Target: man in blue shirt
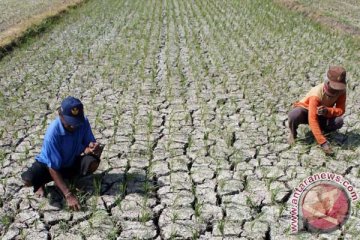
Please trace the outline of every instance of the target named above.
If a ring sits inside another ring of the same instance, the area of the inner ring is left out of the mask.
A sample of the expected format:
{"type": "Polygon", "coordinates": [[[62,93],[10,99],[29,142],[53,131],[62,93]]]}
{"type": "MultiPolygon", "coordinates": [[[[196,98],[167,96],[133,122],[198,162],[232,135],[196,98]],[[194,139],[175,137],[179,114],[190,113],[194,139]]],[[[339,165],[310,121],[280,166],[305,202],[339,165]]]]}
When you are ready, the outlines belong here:
{"type": "Polygon", "coordinates": [[[80,205],[76,196],[72,194],[64,180],[79,175],[86,175],[94,172],[99,167],[101,150],[99,143],[97,143],[92,132],[88,119],[84,116],[83,105],[79,99],[72,97],[67,97],[62,101],[61,106],[58,110],[59,116],[49,126],[46,132],[40,154],[36,156],[33,165],[22,174],[22,178],[26,186],[33,186],[35,194],[39,196],[44,196],[44,187],[46,183],[53,181],[63,194],[69,207],[75,210],[80,210],[80,205]]]}

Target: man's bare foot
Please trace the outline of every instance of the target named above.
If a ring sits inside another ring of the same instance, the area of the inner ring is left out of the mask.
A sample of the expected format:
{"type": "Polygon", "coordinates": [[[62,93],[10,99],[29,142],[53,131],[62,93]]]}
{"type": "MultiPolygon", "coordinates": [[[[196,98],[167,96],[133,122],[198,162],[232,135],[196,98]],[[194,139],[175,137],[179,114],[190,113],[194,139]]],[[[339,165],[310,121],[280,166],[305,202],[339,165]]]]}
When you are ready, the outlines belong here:
{"type": "Polygon", "coordinates": [[[45,188],[46,187],[42,186],[35,192],[35,196],[39,197],[40,198],[44,197],[45,195],[45,188]]]}

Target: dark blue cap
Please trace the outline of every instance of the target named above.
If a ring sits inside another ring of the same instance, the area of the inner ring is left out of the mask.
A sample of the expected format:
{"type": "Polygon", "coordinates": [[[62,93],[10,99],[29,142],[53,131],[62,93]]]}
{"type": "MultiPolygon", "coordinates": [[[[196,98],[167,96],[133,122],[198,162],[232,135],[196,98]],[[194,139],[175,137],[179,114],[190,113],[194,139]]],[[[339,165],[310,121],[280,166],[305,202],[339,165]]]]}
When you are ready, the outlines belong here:
{"type": "Polygon", "coordinates": [[[70,96],[69,96],[62,101],[61,105],[61,109],[60,109],[66,123],[75,127],[79,126],[83,124],[85,120],[84,116],[83,105],[80,100],[74,97],[70,96]]]}

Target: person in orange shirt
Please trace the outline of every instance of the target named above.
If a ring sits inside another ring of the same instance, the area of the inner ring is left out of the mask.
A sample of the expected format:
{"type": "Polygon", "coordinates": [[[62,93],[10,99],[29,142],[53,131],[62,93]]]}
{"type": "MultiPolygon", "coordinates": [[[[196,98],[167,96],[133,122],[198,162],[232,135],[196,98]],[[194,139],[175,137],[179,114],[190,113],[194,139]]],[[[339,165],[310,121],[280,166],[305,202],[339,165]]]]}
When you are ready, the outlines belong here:
{"type": "Polygon", "coordinates": [[[327,132],[334,131],[341,128],[343,125],[343,119],[341,116],[345,113],[346,93],[346,70],[340,66],[330,66],[326,74],[325,82],[313,87],[306,95],[303,99],[293,104],[293,108],[288,115],[288,120],[290,132],[288,140],[289,144],[294,144],[297,136],[297,129],[300,124],[309,124],[311,130],[317,142],[321,147],[325,153],[331,155],[333,152],[328,141],[323,134],[322,131],[327,132]]]}

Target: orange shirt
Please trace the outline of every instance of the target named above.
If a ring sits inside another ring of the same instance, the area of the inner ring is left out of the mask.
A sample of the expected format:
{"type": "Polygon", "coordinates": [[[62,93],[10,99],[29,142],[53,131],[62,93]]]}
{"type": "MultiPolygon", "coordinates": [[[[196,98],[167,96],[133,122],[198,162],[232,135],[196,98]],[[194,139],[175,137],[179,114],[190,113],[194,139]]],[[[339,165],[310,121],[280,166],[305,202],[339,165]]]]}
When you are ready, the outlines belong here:
{"type": "Polygon", "coordinates": [[[343,115],[345,111],[346,95],[346,91],[341,92],[335,96],[331,97],[327,96],[324,92],[324,83],[321,83],[310,90],[303,99],[295,103],[294,102],[294,107],[302,107],[308,109],[308,119],[309,125],[314,136],[316,140],[320,145],[326,142],[326,139],[322,133],[320,127],[318,119],[317,110],[318,107],[323,106],[327,107],[328,112],[325,117],[330,118],[337,117],[343,115]]]}

